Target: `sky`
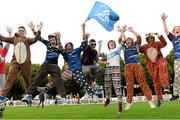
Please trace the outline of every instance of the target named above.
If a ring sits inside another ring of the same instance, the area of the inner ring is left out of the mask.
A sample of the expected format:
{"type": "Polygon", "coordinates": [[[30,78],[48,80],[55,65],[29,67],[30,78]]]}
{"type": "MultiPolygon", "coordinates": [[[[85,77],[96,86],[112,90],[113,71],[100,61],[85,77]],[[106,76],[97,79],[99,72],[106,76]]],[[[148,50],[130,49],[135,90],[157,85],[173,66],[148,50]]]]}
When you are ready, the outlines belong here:
{"type": "MultiPolygon", "coordinates": [[[[44,23],[42,30],[42,37],[47,39],[48,34],[58,31],[61,33],[61,40],[63,45],[67,42],[71,41],[74,45],[74,47],[78,47],[82,40],[82,34],[81,25],[85,20],[94,4],[97,0],[0,0],[1,7],[0,8],[0,35],[8,36],[5,28],[9,26],[13,28],[13,34],[17,31],[18,26],[22,25],[26,27],[27,31],[27,37],[34,37],[31,31],[28,27],[28,22],[33,21],[36,25],[40,22],[44,23]]],[[[142,37],[142,44],[146,43],[145,36],[146,33],[155,32],[164,35],[168,43],[168,45],[164,48],[162,50],[163,55],[165,56],[169,53],[172,48],[172,45],[167,38],[163,30],[162,20],[160,16],[164,11],[168,16],[167,21],[167,25],[170,31],[172,30],[174,25],[179,25],[180,19],[179,8],[180,0],[98,0],[99,2],[103,2],[109,6],[120,16],[120,20],[115,24],[115,29],[117,25],[125,25],[132,26],[142,37]]],[[[93,19],[86,22],[86,31],[91,33],[90,38],[97,40],[95,41],[103,40],[103,44],[102,51],[107,51],[107,42],[112,39],[117,41],[120,34],[116,29],[111,32],[106,31],[98,22],[93,19]]],[[[45,60],[46,47],[39,41],[31,46],[31,59],[32,63],[36,63],[41,64],[45,60]]],[[[14,47],[11,45],[6,58],[7,63],[11,61],[14,47]]],[[[63,66],[63,59],[60,55],[59,62],[59,66],[63,66]]],[[[126,35],[135,38],[131,33],[127,32],[126,35]]]]}

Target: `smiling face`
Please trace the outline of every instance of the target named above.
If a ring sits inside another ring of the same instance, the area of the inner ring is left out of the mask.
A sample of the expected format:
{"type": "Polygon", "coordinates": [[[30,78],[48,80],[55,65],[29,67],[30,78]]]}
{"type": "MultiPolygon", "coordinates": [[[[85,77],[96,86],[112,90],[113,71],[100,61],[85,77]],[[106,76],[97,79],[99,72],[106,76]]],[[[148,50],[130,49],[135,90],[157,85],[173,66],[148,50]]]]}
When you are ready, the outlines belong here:
{"type": "Polygon", "coordinates": [[[155,38],[153,36],[150,36],[146,37],[147,42],[150,44],[156,43],[155,42],[155,38]]]}
{"type": "Polygon", "coordinates": [[[25,37],[26,32],[25,27],[21,26],[18,28],[18,35],[21,37],[25,37]]]}
{"type": "Polygon", "coordinates": [[[90,42],[89,44],[92,50],[95,50],[96,44],[96,42],[90,42]]]}
{"type": "Polygon", "coordinates": [[[49,40],[50,43],[53,47],[57,45],[57,41],[55,37],[51,37],[49,40]]]}
{"type": "Polygon", "coordinates": [[[130,46],[133,45],[133,39],[131,38],[127,38],[126,43],[129,47],[130,46]]]}
{"type": "Polygon", "coordinates": [[[173,34],[176,36],[180,36],[180,26],[175,26],[173,30],[173,34]]]}
{"type": "Polygon", "coordinates": [[[70,43],[66,43],[65,48],[65,49],[67,52],[71,52],[73,48],[73,44],[69,42],[70,43]]]}
{"type": "Polygon", "coordinates": [[[109,49],[113,49],[116,48],[116,44],[115,41],[111,40],[108,42],[108,47],[109,49]]]}

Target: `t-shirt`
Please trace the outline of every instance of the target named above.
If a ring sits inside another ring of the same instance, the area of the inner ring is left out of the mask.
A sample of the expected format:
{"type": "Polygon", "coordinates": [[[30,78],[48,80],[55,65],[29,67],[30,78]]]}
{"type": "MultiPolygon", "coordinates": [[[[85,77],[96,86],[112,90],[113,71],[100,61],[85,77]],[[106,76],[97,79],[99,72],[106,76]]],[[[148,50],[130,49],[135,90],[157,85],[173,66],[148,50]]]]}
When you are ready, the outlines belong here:
{"type": "Polygon", "coordinates": [[[58,62],[58,58],[60,54],[61,53],[59,49],[55,47],[52,47],[49,41],[42,39],[43,40],[39,40],[47,46],[46,56],[45,59],[44,64],[56,64],[57,66],[58,62]]]}
{"type": "Polygon", "coordinates": [[[87,49],[86,49],[83,51],[82,62],[83,65],[94,65],[98,60],[98,55],[97,50],[92,50],[90,46],[88,46],[87,49]]]}
{"type": "Polygon", "coordinates": [[[82,45],[78,48],[73,49],[70,53],[64,52],[66,53],[62,53],[63,56],[65,60],[68,64],[68,68],[70,71],[81,70],[82,69],[81,60],[81,56],[80,58],[81,51],[85,49],[87,46],[87,41],[84,41],[80,44],[82,45]]]}
{"type": "Polygon", "coordinates": [[[175,36],[171,33],[170,32],[167,36],[172,43],[173,45],[174,53],[174,57],[175,59],[179,59],[180,57],[180,36],[175,36]]]}
{"type": "Polygon", "coordinates": [[[120,47],[116,47],[118,48],[110,49],[107,53],[107,63],[109,63],[108,66],[120,66],[120,47]]]}
{"type": "Polygon", "coordinates": [[[130,46],[124,45],[123,47],[124,55],[125,63],[128,64],[136,64],[140,62],[138,55],[139,54],[138,50],[139,52],[139,45],[134,45],[130,46]]]}
{"type": "Polygon", "coordinates": [[[4,59],[0,64],[0,74],[4,74],[6,71],[5,60],[6,55],[8,51],[6,48],[7,47],[2,48],[0,51],[0,55],[2,58],[3,59],[4,59]]]}

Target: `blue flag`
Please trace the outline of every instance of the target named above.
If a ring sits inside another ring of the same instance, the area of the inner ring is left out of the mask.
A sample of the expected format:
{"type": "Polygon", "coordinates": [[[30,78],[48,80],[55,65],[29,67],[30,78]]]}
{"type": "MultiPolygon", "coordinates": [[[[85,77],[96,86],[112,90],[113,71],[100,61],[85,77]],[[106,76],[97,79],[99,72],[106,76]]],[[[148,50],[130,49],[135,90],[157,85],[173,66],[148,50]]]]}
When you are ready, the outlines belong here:
{"type": "Polygon", "coordinates": [[[119,19],[119,17],[110,7],[103,3],[99,2],[96,1],[96,2],[93,7],[91,11],[86,19],[87,22],[90,18],[93,18],[97,20],[107,31],[112,31],[114,29],[114,25],[119,19]]]}

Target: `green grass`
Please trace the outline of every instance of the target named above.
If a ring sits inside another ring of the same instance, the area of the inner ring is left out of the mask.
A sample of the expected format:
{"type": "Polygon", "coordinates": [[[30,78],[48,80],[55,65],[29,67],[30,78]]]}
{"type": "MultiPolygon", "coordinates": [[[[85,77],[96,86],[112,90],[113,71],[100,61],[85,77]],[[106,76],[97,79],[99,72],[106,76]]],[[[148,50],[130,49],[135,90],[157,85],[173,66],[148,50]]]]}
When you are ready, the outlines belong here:
{"type": "Polygon", "coordinates": [[[163,103],[163,104],[160,108],[152,109],[150,109],[148,103],[133,103],[133,104],[132,108],[128,111],[123,110],[123,114],[119,115],[117,113],[117,104],[111,104],[107,107],[105,108],[100,104],[80,105],[70,105],[46,106],[43,108],[40,107],[38,108],[34,106],[32,107],[9,107],[4,111],[4,115],[3,118],[6,119],[176,119],[180,118],[180,101],[175,101],[171,102],[167,101],[163,103]]]}

